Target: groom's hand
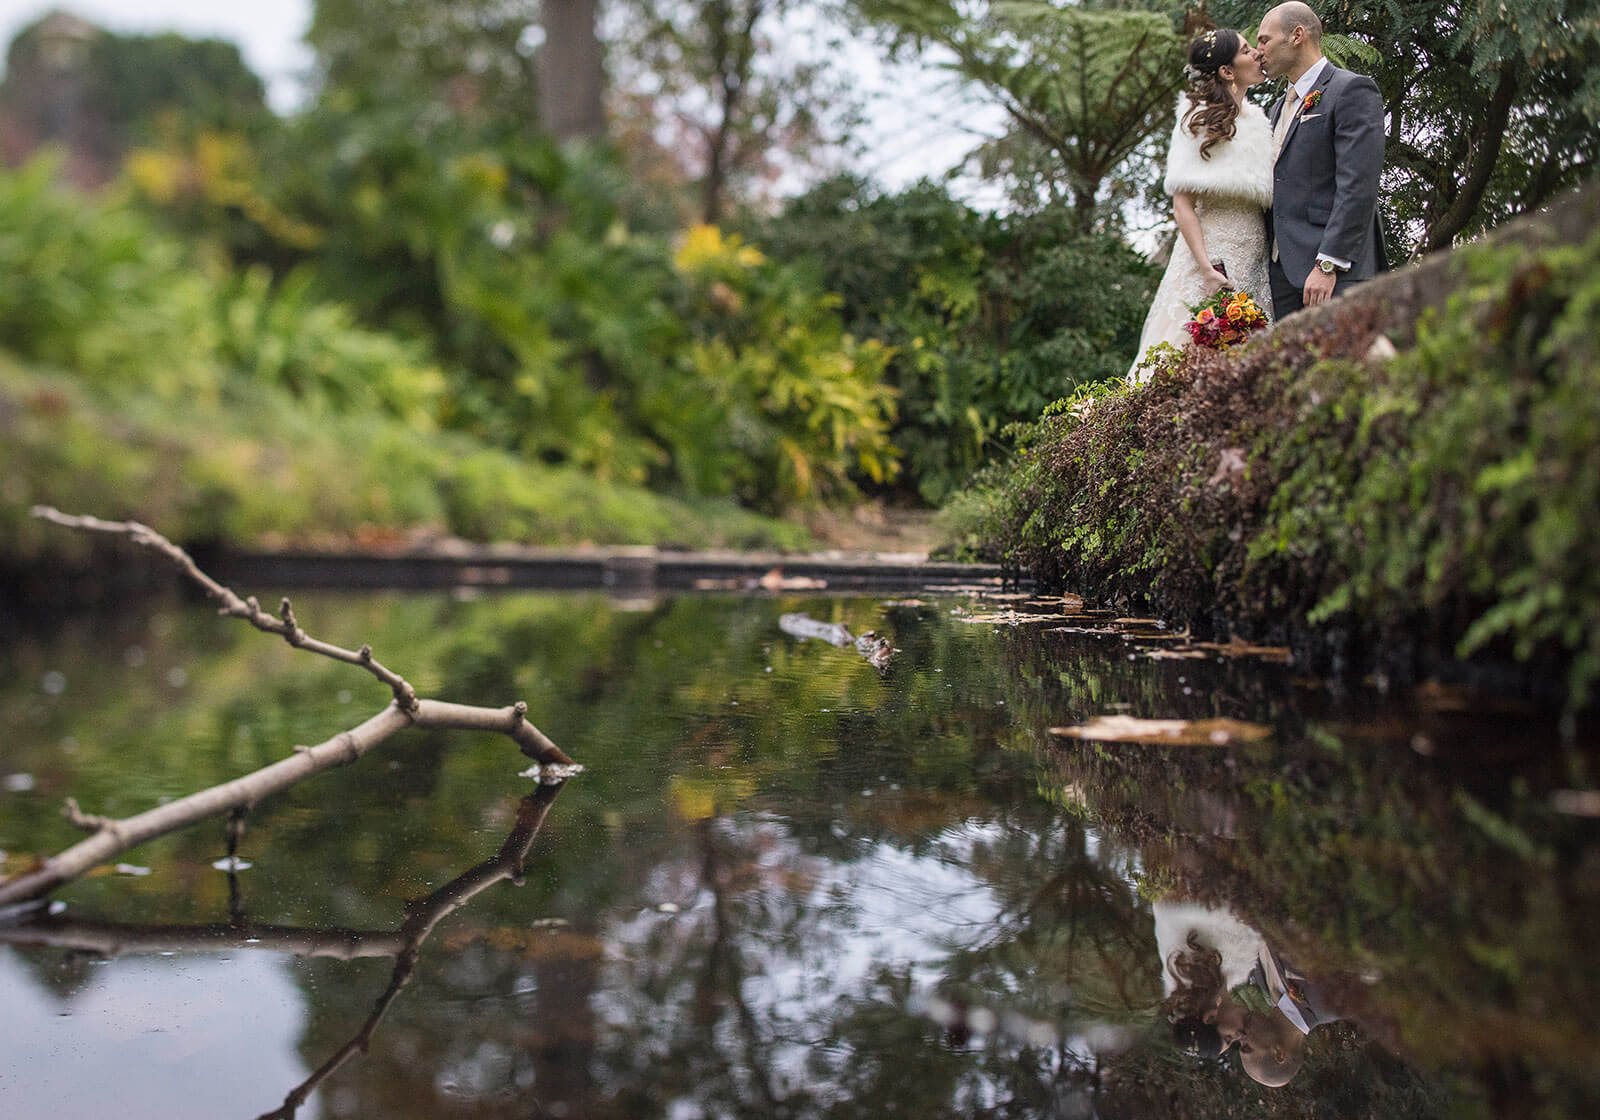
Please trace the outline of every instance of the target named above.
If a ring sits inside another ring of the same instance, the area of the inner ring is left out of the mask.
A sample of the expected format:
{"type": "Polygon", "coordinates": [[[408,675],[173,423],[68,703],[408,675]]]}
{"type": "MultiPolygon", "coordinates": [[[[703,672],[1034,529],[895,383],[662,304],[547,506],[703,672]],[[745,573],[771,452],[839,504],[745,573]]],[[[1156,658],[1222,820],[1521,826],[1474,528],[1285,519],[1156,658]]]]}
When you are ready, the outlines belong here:
{"type": "Polygon", "coordinates": [[[1333,294],[1337,281],[1337,273],[1326,273],[1314,267],[1303,285],[1303,302],[1306,307],[1318,305],[1330,299],[1333,294]]]}

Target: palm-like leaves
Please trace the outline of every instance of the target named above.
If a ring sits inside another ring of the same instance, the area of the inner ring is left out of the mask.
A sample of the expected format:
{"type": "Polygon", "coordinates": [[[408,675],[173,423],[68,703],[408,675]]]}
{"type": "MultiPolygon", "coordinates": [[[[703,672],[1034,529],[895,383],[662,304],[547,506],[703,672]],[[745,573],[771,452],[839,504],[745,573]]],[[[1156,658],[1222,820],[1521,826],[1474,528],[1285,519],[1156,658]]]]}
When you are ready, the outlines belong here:
{"type": "Polygon", "coordinates": [[[1168,18],[1155,12],[1086,10],[1078,7],[1059,8],[1043,0],[999,0],[974,13],[961,11],[942,0],[880,0],[873,9],[917,40],[943,45],[953,56],[952,66],[963,76],[982,85],[1012,118],[1018,128],[1040,141],[1061,160],[1079,213],[1089,225],[1100,185],[1137,147],[1170,121],[1171,103],[1181,80],[1181,44],[1168,18]]]}

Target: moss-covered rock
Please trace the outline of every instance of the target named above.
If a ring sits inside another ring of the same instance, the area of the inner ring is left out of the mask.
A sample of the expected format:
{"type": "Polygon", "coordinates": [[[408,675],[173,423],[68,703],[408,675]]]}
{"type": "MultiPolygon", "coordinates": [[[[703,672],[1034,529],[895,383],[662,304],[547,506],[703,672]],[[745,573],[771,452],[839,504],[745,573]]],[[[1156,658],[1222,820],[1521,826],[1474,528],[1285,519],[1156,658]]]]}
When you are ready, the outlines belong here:
{"type": "Polygon", "coordinates": [[[1587,704],[1600,673],[1600,383],[1596,321],[1600,286],[1600,187],[1572,196],[1558,212],[1517,224],[1492,240],[1363,286],[1339,301],[1289,319],[1252,344],[1228,353],[1168,352],[1144,387],[1104,384],[1058,404],[1019,434],[1014,460],[984,475],[952,512],[968,548],[1025,570],[1043,583],[1158,612],[1173,620],[1291,643],[1312,666],[1381,669],[1404,676],[1473,663],[1520,666],[1519,679],[1587,704]]]}

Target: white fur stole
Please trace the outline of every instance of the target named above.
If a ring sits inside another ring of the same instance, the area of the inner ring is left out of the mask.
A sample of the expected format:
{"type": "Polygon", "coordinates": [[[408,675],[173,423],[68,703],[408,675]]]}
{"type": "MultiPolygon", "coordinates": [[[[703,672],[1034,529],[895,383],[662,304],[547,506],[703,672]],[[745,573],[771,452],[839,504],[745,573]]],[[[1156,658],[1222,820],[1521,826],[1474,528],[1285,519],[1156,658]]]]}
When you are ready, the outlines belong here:
{"type": "Polygon", "coordinates": [[[1181,191],[1253,202],[1265,209],[1271,205],[1273,189],[1273,143],[1270,125],[1264,112],[1251,102],[1242,105],[1235,123],[1235,137],[1212,146],[1206,160],[1201,157],[1200,148],[1205,136],[1192,133],[1183,123],[1190,106],[1189,95],[1181,93],[1178,104],[1178,117],[1172,136],[1164,185],[1168,195],[1181,191]]]}

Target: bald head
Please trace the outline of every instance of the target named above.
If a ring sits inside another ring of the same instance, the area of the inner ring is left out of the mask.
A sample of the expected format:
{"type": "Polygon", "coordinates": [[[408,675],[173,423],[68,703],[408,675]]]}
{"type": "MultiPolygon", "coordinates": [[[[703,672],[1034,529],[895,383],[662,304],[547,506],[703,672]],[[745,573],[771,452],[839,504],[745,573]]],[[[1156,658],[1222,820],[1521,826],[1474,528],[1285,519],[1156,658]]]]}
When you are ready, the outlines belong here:
{"type": "Polygon", "coordinates": [[[1266,75],[1273,79],[1286,78],[1293,83],[1321,57],[1322,24],[1314,11],[1300,0],[1292,0],[1275,7],[1263,16],[1258,28],[1258,56],[1266,75]]]}
{"type": "Polygon", "coordinates": [[[1267,1087],[1281,1087],[1293,1079],[1305,1062],[1305,1038],[1277,1008],[1266,1015],[1250,1017],[1240,1044],[1240,1060],[1244,1072],[1254,1080],[1267,1087]]]}
{"type": "Polygon", "coordinates": [[[1323,35],[1322,22],[1310,5],[1299,0],[1291,0],[1272,9],[1263,19],[1263,24],[1272,19],[1281,34],[1288,36],[1298,27],[1303,29],[1310,42],[1319,47],[1323,35]]]}

